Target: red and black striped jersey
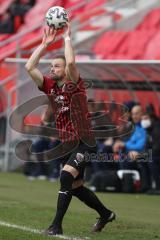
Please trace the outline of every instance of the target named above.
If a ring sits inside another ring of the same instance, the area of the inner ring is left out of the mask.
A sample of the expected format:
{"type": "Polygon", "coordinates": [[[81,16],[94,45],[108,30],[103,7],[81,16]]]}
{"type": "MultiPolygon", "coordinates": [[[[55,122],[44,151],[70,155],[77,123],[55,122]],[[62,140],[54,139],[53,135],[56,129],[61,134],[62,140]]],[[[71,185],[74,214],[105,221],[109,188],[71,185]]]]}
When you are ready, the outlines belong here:
{"type": "Polygon", "coordinates": [[[62,87],[59,87],[55,81],[49,77],[45,76],[44,77],[43,87],[39,89],[44,92],[48,97],[52,107],[56,125],[56,128],[59,132],[59,137],[62,142],[87,139],[87,140],[93,139],[93,135],[91,131],[91,121],[88,109],[87,102],[86,92],[83,80],[80,77],[77,83],[74,83],[68,80],[64,84],[62,87]]]}

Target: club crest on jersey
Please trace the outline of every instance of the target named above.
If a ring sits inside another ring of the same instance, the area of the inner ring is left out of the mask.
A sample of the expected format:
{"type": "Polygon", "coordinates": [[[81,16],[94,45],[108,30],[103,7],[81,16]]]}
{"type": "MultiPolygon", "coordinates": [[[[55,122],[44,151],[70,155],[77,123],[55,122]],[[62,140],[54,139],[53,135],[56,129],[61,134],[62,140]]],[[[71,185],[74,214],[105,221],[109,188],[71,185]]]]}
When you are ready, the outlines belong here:
{"type": "Polygon", "coordinates": [[[59,103],[63,103],[64,101],[64,96],[62,95],[60,95],[55,98],[55,102],[59,103]]]}

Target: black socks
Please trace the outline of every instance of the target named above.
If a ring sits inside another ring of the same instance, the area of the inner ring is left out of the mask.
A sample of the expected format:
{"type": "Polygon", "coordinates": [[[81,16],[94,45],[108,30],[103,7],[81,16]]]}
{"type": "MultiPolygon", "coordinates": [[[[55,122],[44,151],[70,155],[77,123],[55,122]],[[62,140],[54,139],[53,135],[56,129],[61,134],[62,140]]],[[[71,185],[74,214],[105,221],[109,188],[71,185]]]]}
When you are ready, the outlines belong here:
{"type": "Polygon", "coordinates": [[[60,178],[61,186],[58,197],[57,206],[57,210],[56,215],[52,223],[53,226],[57,227],[61,227],[63,218],[67,210],[69,205],[72,198],[72,195],[75,196],[85,203],[88,206],[93,209],[97,211],[101,217],[106,216],[110,217],[111,211],[104,206],[100,201],[96,195],[91,191],[85,187],[83,186],[79,187],[75,189],[72,189],[72,185],[74,180],[74,177],[68,172],[63,170],[60,178]]]}
{"type": "Polygon", "coordinates": [[[106,218],[107,214],[109,217],[111,213],[111,211],[104,206],[100,201],[98,198],[92,191],[87,188],[83,186],[80,187],[72,190],[72,195],[75,196],[86,204],[86,205],[95,210],[99,213],[99,215],[103,217],[104,215],[106,218]]]}
{"type": "Polygon", "coordinates": [[[57,210],[56,215],[52,224],[53,225],[58,226],[56,227],[61,227],[63,218],[67,210],[71,200],[72,196],[72,186],[74,179],[74,177],[68,172],[63,170],[61,173],[60,182],[61,182],[61,186],[58,197],[57,206],[57,210]]]}

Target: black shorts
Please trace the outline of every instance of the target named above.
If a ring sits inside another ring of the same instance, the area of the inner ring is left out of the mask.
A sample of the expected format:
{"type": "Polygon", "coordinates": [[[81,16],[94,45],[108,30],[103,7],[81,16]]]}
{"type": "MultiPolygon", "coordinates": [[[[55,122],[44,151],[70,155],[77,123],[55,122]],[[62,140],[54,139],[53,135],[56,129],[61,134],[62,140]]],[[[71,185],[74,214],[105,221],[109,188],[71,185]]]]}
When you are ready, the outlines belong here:
{"type": "Polygon", "coordinates": [[[91,154],[96,154],[97,150],[96,146],[92,147],[90,147],[84,143],[82,142],[80,142],[78,146],[70,153],[65,156],[61,159],[62,163],[62,166],[66,165],[66,164],[71,166],[75,168],[79,173],[75,180],[82,179],[83,179],[84,175],[85,168],[88,163],[89,163],[91,158],[91,154]]]}

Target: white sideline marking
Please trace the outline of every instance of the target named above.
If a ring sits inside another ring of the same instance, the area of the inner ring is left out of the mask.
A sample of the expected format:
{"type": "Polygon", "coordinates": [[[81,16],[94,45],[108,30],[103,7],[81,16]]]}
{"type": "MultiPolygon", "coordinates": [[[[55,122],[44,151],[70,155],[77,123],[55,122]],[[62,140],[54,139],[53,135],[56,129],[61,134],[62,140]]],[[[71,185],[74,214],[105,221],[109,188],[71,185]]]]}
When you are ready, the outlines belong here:
{"type": "MultiPolygon", "coordinates": [[[[11,228],[17,229],[28,232],[38,234],[42,234],[42,230],[34,229],[28,227],[22,226],[17,225],[8,223],[3,221],[0,221],[0,225],[3,226],[11,228]]],[[[70,240],[81,240],[90,239],[87,237],[82,238],[84,239],[77,237],[71,237],[63,235],[56,235],[52,237],[63,239],[70,240]]]]}

